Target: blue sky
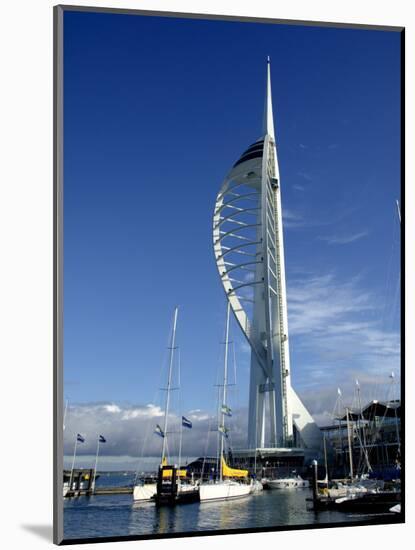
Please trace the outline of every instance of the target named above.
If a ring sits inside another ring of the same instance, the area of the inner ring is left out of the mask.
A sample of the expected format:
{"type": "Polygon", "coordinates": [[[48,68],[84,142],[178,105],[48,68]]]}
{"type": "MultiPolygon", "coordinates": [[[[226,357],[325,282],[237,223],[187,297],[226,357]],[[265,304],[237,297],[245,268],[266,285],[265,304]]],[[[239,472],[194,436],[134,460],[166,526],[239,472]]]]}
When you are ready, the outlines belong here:
{"type": "MultiPolygon", "coordinates": [[[[283,199],[290,339],[293,384],[315,415],[326,413],[336,398],[337,385],[350,392],[356,377],[361,381],[364,398],[383,398],[388,389],[388,373],[393,369],[399,382],[399,230],[395,202],[400,196],[400,34],[391,32],[68,12],[64,16],[64,357],[65,395],[73,406],[109,402],[121,407],[143,406],[161,399],[157,394],[166,364],[166,349],[174,305],[180,304],[178,338],[181,354],[183,410],[212,410],[225,316],[225,301],[213,256],[211,230],[214,201],[224,177],[241,152],[261,135],[267,55],[271,57],[274,112],[283,199]]],[[[241,408],[247,405],[249,364],[248,349],[234,323],[233,334],[238,370],[237,402],[241,408]]]]}

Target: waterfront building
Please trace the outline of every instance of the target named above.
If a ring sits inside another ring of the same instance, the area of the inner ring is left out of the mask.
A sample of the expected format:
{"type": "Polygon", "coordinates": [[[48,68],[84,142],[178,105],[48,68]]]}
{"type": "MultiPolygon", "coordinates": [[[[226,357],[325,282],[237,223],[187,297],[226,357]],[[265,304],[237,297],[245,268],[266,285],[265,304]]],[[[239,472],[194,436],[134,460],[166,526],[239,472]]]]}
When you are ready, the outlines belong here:
{"type": "Polygon", "coordinates": [[[321,428],[328,445],[332,450],[330,467],[332,471],[332,476],[343,477],[350,474],[350,457],[349,448],[352,450],[354,474],[359,475],[363,473],[376,473],[380,476],[388,476],[390,471],[400,466],[401,456],[401,404],[399,399],[385,402],[374,400],[368,403],[360,409],[348,409],[347,413],[336,418],[332,424],[321,428]]]}

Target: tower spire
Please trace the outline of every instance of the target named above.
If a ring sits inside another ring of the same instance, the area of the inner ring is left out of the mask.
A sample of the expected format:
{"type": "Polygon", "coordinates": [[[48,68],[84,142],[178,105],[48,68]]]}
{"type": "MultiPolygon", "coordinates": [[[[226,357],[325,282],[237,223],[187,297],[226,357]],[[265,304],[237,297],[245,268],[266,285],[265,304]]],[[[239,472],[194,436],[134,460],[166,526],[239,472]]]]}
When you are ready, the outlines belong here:
{"type": "Polygon", "coordinates": [[[268,447],[285,448],[289,454],[292,445],[302,443],[317,454],[323,442],[321,432],[293,389],[291,384],[289,339],[286,290],[281,191],[274,131],[272,101],[270,60],[268,56],[267,62],[266,93],[262,139],[257,140],[244,152],[228,173],[216,200],[213,224],[213,239],[217,268],[229,303],[237,321],[251,348],[251,354],[248,427],[248,449],[254,449],[268,447]],[[240,215],[253,214],[255,210],[257,224],[240,215]],[[249,269],[253,275],[247,282],[245,269],[249,269]],[[250,198],[250,208],[245,206],[250,198]],[[242,287],[250,293],[241,292],[242,287]],[[252,261],[249,256],[254,257],[256,261],[252,261]],[[246,306],[245,301],[253,304],[246,306]]]}
{"type": "Polygon", "coordinates": [[[274,129],[273,113],[272,102],[271,81],[270,58],[268,55],[267,60],[267,76],[266,95],[264,115],[264,135],[268,134],[275,140],[274,129]]]}

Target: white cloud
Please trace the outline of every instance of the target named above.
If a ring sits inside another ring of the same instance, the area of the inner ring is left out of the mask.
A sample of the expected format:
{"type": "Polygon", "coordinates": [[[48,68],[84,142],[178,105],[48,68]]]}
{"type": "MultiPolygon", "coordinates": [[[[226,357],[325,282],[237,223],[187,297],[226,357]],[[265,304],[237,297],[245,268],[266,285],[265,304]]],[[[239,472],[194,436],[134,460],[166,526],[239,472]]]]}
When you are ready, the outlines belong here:
{"type": "Polygon", "coordinates": [[[109,405],[104,405],[104,408],[107,412],[116,414],[121,412],[121,410],[117,405],[113,404],[107,404],[109,405]]]}
{"type": "Polygon", "coordinates": [[[283,208],[282,214],[284,226],[285,229],[301,227],[305,226],[305,222],[303,218],[299,213],[289,209],[283,208]]]}
{"type": "Polygon", "coordinates": [[[153,418],[163,416],[163,412],[160,407],[152,404],[149,404],[144,407],[132,408],[124,410],[122,416],[122,420],[128,420],[143,417],[153,418]]]}
{"type": "MultiPolygon", "coordinates": [[[[76,434],[81,433],[85,438],[85,443],[78,443],[77,452],[79,456],[78,465],[88,460],[95,454],[98,435],[102,434],[107,440],[100,446],[100,456],[105,460],[117,460],[113,457],[123,457],[121,462],[126,463],[126,457],[130,457],[132,461],[138,461],[139,457],[155,457],[160,456],[161,448],[161,439],[154,434],[155,426],[161,422],[164,413],[159,406],[153,404],[137,405],[128,405],[109,403],[87,403],[83,404],[70,404],[66,413],[64,436],[64,454],[69,457],[73,452],[76,434]]],[[[215,453],[216,437],[212,432],[208,438],[208,430],[216,425],[216,418],[206,410],[200,410],[183,411],[183,414],[193,422],[192,430],[185,430],[183,434],[183,456],[202,456],[207,448],[210,453],[215,453]],[[209,439],[209,446],[205,445],[209,439]]],[[[174,455],[178,448],[181,414],[169,414],[169,451],[174,455]]]]}
{"type": "Polygon", "coordinates": [[[292,334],[310,334],[314,332],[321,332],[325,333],[330,326],[341,319],[345,320],[345,315],[374,309],[374,305],[368,292],[358,287],[356,278],[343,282],[337,281],[333,273],[328,273],[321,275],[307,275],[290,281],[288,288],[289,327],[292,334]]]}
{"type": "Polygon", "coordinates": [[[292,364],[293,381],[304,391],[311,391],[311,401],[322,388],[327,388],[333,397],[338,385],[352,386],[356,378],[365,382],[367,389],[367,398],[382,398],[377,395],[379,388],[389,384],[388,376],[391,371],[400,372],[400,338],[398,330],[386,330],[381,315],[381,300],[373,290],[368,290],[360,277],[344,280],[337,278],[333,272],[319,275],[304,274],[295,278],[288,286],[288,307],[291,356],[297,358],[292,364]]]}
{"type": "Polygon", "coordinates": [[[207,420],[210,418],[209,414],[199,412],[201,413],[191,413],[188,415],[192,421],[196,420],[197,421],[202,421],[207,420]]]}
{"type": "Polygon", "coordinates": [[[324,236],[318,237],[320,240],[325,241],[330,245],[337,244],[348,244],[354,242],[363,238],[368,235],[368,231],[362,231],[362,232],[338,236],[340,235],[324,236]]]}
{"type": "Polygon", "coordinates": [[[308,172],[303,171],[299,171],[298,173],[297,171],[297,175],[301,177],[305,180],[309,182],[311,182],[313,178],[312,177],[308,172]]]}

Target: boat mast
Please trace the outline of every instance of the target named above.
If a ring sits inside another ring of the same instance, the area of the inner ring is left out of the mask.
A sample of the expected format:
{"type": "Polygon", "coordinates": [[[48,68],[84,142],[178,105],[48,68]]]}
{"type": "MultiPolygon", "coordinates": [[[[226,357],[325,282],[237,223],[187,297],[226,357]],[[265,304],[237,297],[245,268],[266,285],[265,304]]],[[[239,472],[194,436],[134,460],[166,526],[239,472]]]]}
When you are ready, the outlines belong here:
{"type": "Polygon", "coordinates": [[[63,430],[65,430],[65,423],[67,411],[68,404],[68,400],[67,398],[65,405],[63,420],[63,430]]]}
{"type": "Polygon", "coordinates": [[[228,369],[228,356],[229,334],[230,308],[230,303],[228,300],[227,307],[226,325],[225,340],[224,363],[224,371],[223,386],[221,410],[219,427],[221,432],[220,443],[220,481],[224,480],[223,479],[223,471],[222,464],[224,448],[225,426],[225,415],[224,410],[226,406],[226,402],[228,369]]]}
{"type": "Polygon", "coordinates": [[[368,470],[369,473],[371,469],[370,462],[368,456],[367,450],[366,433],[364,420],[360,389],[360,385],[358,380],[356,380],[356,387],[358,399],[359,415],[359,427],[362,435],[362,439],[360,442],[363,452],[368,470]]]}
{"type": "Polygon", "coordinates": [[[172,375],[174,355],[175,345],[176,331],[178,311],[178,307],[176,306],[174,311],[173,328],[170,349],[169,371],[168,376],[168,382],[166,390],[166,396],[165,411],[163,433],[162,461],[162,465],[165,458],[167,439],[168,412],[169,411],[170,395],[172,379],[172,375]]]}
{"type": "MultiPolygon", "coordinates": [[[[255,441],[256,443],[258,442],[257,437],[257,433],[258,425],[257,421],[258,415],[258,392],[259,388],[257,387],[256,409],[255,414],[255,441]]],[[[257,471],[257,444],[255,447],[254,471],[255,477],[256,479],[257,471]]]]}
{"type": "MultiPolygon", "coordinates": [[[[341,400],[342,396],[342,394],[340,388],[338,388],[337,391],[338,395],[334,409],[337,416],[338,426],[338,438],[339,450],[341,454],[343,466],[345,462],[345,459],[343,459],[344,453],[345,455],[343,444],[343,434],[341,422],[342,410],[341,406],[342,406],[341,400]]],[[[344,467],[344,472],[345,470],[345,465],[344,467]]]]}
{"type": "Polygon", "coordinates": [[[326,444],[326,435],[327,434],[323,433],[323,442],[324,454],[325,468],[326,474],[325,478],[327,490],[329,488],[328,473],[327,451],[326,444]]]}
{"type": "MultiPolygon", "coordinates": [[[[401,446],[400,443],[400,439],[398,421],[396,403],[395,401],[394,406],[395,426],[396,434],[396,438],[398,446],[398,453],[400,457],[401,446]]],[[[392,400],[388,401],[390,402],[393,401],[394,395],[394,390],[393,392],[394,386],[394,381],[395,377],[394,372],[391,372],[390,379],[391,377],[391,384],[392,390],[391,394],[392,400]]]]}
{"type": "MultiPolygon", "coordinates": [[[[181,418],[180,427],[179,448],[178,465],[180,469],[181,463],[182,446],[183,426],[183,420],[181,408],[181,395],[180,391],[181,381],[181,360],[180,347],[178,350],[178,387],[179,391],[180,409],[180,414],[181,418]]],[[[180,482],[180,477],[179,475],[178,481],[180,482]]]]}
{"type": "Polygon", "coordinates": [[[352,452],[351,433],[349,421],[349,408],[346,408],[347,427],[348,443],[349,455],[350,475],[351,480],[353,481],[353,474],[354,476],[353,469],[353,457],[352,452]]]}
{"type": "MultiPolygon", "coordinates": [[[[399,431],[397,413],[396,406],[395,409],[395,422],[396,434],[398,446],[398,452],[400,458],[401,449],[399,431]]],[[[401,224],[401,212],[399,202],[397,199],[396,202],[399,220],[400,226],[401,224]]],[[[392,371],[391,375],[392,383],[392,387],[394,383],[394,374],[392,371]]],[[[392,394],[392,399],[394,396],[392,392],[392,394]]]]}

